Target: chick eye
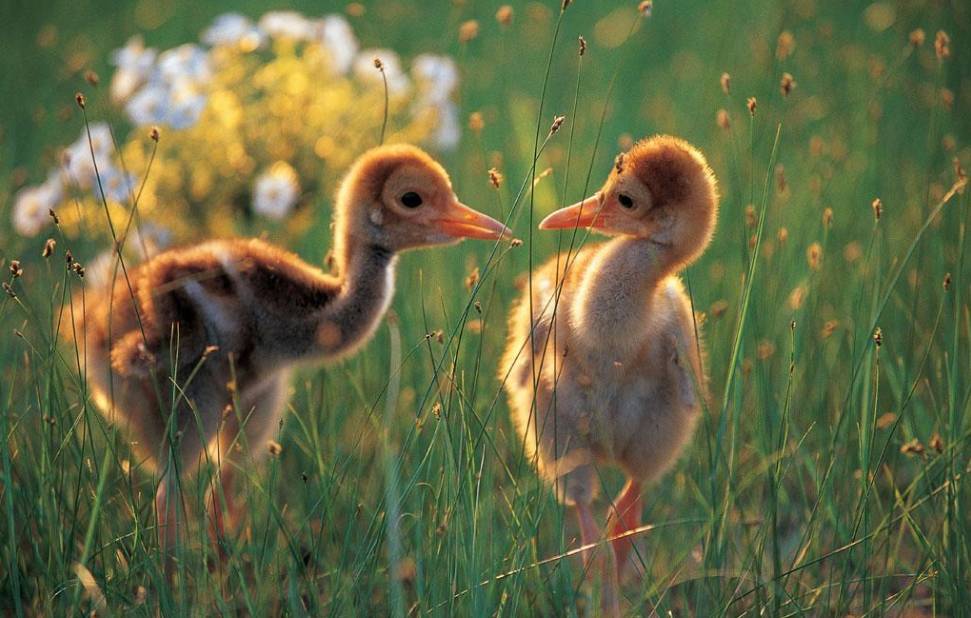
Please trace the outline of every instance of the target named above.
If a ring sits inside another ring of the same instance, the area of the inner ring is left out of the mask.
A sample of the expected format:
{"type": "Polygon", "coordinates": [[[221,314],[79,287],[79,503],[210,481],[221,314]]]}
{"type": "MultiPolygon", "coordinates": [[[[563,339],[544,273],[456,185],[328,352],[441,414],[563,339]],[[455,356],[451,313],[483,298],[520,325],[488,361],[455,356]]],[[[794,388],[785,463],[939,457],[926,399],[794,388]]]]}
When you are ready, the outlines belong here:
{"type": "Polygon", "coordinates": [[[625,194],[618,194],[618,201],[624,208],[629,209],[633,208],[634,204],[633,199],[629,196],[625,194]]]}
{"type": "Polygon", "coordinates": [[[421,196],[415,192],[407,192],[400,197],[400,200],[403,206],[407,208],[416,208],[422,205],[423,201],[421,196]]]}

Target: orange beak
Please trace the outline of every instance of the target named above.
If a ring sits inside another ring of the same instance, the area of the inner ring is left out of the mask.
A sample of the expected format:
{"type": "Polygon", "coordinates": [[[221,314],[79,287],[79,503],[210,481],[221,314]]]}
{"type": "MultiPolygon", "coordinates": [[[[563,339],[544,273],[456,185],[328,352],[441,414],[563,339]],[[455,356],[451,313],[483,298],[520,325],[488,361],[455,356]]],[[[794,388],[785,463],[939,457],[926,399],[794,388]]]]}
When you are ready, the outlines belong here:
{"type": "Polygon", "coordinates": [[[563,208],[552,213],[539,224],[539,229],[546,230],[583,228],[599,228],[604,226],[606,222],[603,213],[603,205],[600,199],[601,194],[597,193],[573,205],[563,208]]]}
{"type": "Polygon", "coordinates": [[[440,218],[435,219],[433,223],[444,233],[457,238],[473,238],[489,240],[499,240],[505,238],[511,238],[511,230],[502,223],[455,200],[447,209],[440,218]]]}

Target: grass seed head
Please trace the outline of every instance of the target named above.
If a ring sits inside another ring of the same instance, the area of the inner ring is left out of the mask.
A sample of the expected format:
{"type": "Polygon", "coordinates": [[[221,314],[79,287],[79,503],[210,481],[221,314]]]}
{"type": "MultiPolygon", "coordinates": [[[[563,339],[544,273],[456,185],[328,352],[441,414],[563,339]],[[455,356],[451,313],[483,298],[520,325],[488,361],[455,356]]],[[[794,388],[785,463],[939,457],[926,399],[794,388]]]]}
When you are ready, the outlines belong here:
{"type": "Polygon", "coordinates": [[[555,116],[550,128],[549,132],[549,136],[555,135],[560,129],[565,120],[565,116],[561,115],[559,116],[555,116]]]}
{"type": "Polygon", "coordinates": [[[465,287],[469,290],[473,289],[480,279],[480,272],[478,267],[474,267],[465,280],[465,287]]]}
{"type": "Polygon", "coordinates": [[[780,227],[777,234],[777,240],[780,245],[784,245],[787,241],[789,237],[789,233],[786,227],[780,227]]]}
{"type": "Polygon", "coordinates": [[[151,140],[157,143],[160,138],[160,130],[156,125],[150,128],[149,136],[151,140]]]}
{"type": "Polygon", "coordinates": [[[56,247],[56,240],[50,237],[45,243],[44,247],[42,251],[42,257],[47,258],[51,256],[54,252],[56,247]]]}
{"type": "Polygon", "coordinates": [[[479,23],[475,20],[469,20],[462,23],[459,28],[459,34],[458,38],[460,43],[467,43],[478,37],[479,31],[479,23]]]}
{"type": "Polygon", "coordinates": [[[653,8],[653,4],[652,0],[644,0],[639,3],[638,8],[641,15],[645,17],[650,17],[652,13],[653,8]]]}
{"type": "Polygon", "coordinates": [[[724,130],[730,130],[731,124],[729,113],[724,108],[717,110],[716,117],[716,122],[719,127],[724,130]]]}
{"type": "Polygon", "coordinates": [[[757,99],[754,97],[749,97],[746,102],[747,109],[752,117],[754,117],[756,112],[757,106],[757,99]]]}
{"type": "Polygon", "coordinates": [[[20,260],[11,260],[9,268],[12,278],[20,278],[23,274],[23,269],[20,260]]]}
{"type": "Polygon", "coordinates": [[[822,221],[824,227],[831,227],[833,222],[833,209],[828,207],[823,210],[822,221]]]}
{"type": "Polygon", "coordinates": [[[883,342],[883,336],[881,327],[876,327],[873,333],[873,339],[874,343],[877,347],[881,347],[883,342]]]}
{"type": "Polygon", "coordinates": [[[52,220],[55,226],[57,226],[60,224],[60,220],[58,216],[54,210],[53,209],[49,209],[48,213],[52,220]]]}
{"type": "Polygon", "coordinates": [[[944,449],[944,445],[943,440],[939,433],[935,432],[932,436],[929,442],[929,446],[933,449],[938,453],[943,453],[944,449]]]}
{"type": "Polygon", "coordinates": [[[564,11],[572,4],[572,0],[562,0],[561,5],[561,12],[564,11]]]}
{"type": "Polygon", "coordinates": [[[727,95],[730,94],[731,81],[731,77],[729,73],[723,72],[720,77],[720,83],[723,93],[727,95]]]}
{"type": "Polygon", "coordinates": [[[916,48],[921,46],[925,43],[926,37],[925,31],[921,28],[916,28],[910,32],[909,37],[909,41],[910,45],[916,48]]]}
{"type": "Polygon", "coordinates": [[[949,291],[952,281],[952,277],[950,271],[944,275],[942,284],[944,291],[949,291]]]}
{"type": "Polygon", "coordinates": [[[755,208],[753,204],[748,204],[745,208],[744,212],[746,221],[746,225],[751,229],[756,227],[758,221],[755,208]]]}
{"type": "Polygon", "coordinates": [[[495,189],[499,189],[504,179],[503,174],[493,167],[489,169],[488,173],[490,182],[495,189]]]}
{"type": "Polygon", "coordinates": [[[871,205],[874,215],[876,221],[880,221],[882,214],[882,201],[880,198],[876,198],[872,201],[871,205]]]}
{"type": "Polygon", "coordinates": [[[793,91],[796,86],[796,82],[791,74],[787,72],[782,75],[780,82],[780,90],[783,96],[784,97],[788,97],[791,92],[793,91]]]}
{"type": "Polygon", "coordinates": [[[779,61],[784,60],[790,56],[793,53],[795,45],[795,39],[791,32],[787,31],[782,31],[778,37],[777,42],[776,56],[779,61]]]}
{"type": "Polygon", "coordinates": [[[86,103],[86,99],[84,94],[79,91],[75,95],[75,100],[77,104],[82,110],[85,109],[86,103]]]}
{"type": "Polygon", "coordinates": [[[496,19],[502,26],[508,26],[511,24],[514,14],[513,8],[509,5],[501,5],[496,13],[496,19]]]}
{"type": "Polygon", "coordinates": [[[65,262],[69,268],[74,261],[74,260],[72,252],[68,249],[65,254],[65,262]]]}
{"type": "Polygon", "coordinates": [[[470,130],[477,134],[481,133],[484,128],[484,120],[482,114],[479,112],[472,112],[469,117],[468,125],[470,130]]]}
{"type": "Polygon", "coordinates": [[[822,248],[819,242],[814,242],[807,248],[807,262],[809,266],[813,271],[817,271],[820,269],[822,260],[822,248]]]}
{"type": "Polygon", "coordinates": [[[100,78],[97,73],[92,70],[88,70],[85,74],[85,81],[92,86],[97,87],[100,82],[100,78]]]}
{"type": "Polygon", "coordinates": [[[578,38],[578,53],[581,57],[585,55],[587,47],[587,43],[584,37],[581,34],[578,38]]]}
{"type": "Polygon", "coordinates": [[[17,295],[14,291],[10,284],[6,282],[2,282],[0,285],[5,293],[12,299],[16,299],[17,295]]]}
{"type": "Polygon", "coordinates": [[[922,456],[925,452],[925,447],[916,437],[901,446],[900,451],[902,453],[909,456],[922,456]]]}
{"type": "Polygon", "coordinates": [[[935,51],[938,60],[942,61],[950,57],[950,38],[948,34],[942,30],[936,32],[934,45],[935,51]]]}
{"type": "Polygon", "coordinates": [[[373,59],[373,64],[376,69],[382,72],[384,72],[384,66],[383,62],[379,57],[375,56],[373,59]]]}

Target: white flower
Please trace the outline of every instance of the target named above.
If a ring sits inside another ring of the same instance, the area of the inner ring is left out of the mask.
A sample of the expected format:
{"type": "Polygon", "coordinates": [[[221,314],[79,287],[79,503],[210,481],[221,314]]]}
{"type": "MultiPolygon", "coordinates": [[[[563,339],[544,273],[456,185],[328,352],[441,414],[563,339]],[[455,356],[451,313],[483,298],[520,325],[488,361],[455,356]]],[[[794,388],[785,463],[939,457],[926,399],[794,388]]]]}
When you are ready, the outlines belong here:
{"type": "Polygon", "coordinates": [[[310,39],[313,34],[313,23],[302,15],[294,11],[271,11],[263,15],[259,21],[259,27],[271,37],[292,39],[296,41],[304,41],[310,39]]]}
{"type": "Polygon", "coordinates": [[[96,182],[95,187],[101,189],[96,192],[103,197],[101,198],[111,202],[130,203],[134,198],[136,177],[132,174],[115,169],[101,170],[99,167],[100,177],[100,184],[96,182]]]}
{"type": "Polygon", "coordinates": [[[381,71],[374,66],[374,59],[377,58],[381,60],[388,85],[389,94],[393,96],[406,93],[410,87],[410,80],[402,71],[399,57],[394,51],[386,49],[367,49],[360,52],[354,61],[353,70],[355,76],[363,82],[380,86],[382,82],[381,71]]]}
{"type": "Polygon", "coordinates": [[[206,44],[212,46],[235,46],[248,51],[259,48],[265,41],[266,36],[249,18],[237,13],[226,13],[217,17],[209,28],[202,33],[201,40],[206,44]]]}
{"type": "Polygon", "coordinates": [[[69,180],[74,181],[81,189],[88,189],[95,185],[96,171],[104,175],[113,171],[114,167],[111,157],[113,149],[113,143],[108,125],[104,123],[97,123],[90,126],[90,145],[87,131],[83,129],[78,139],[64,151],[64,162],[69,180]]]}
{"type": "Polygon", "coordinates": [[[339,15],[328,15],[317,22],[317,35],[322,46],[326,51],[333,62],[335,71],[340,74],[346,74],[350,68],[359,49],[359,45],[351,26],[345,18],[339,15]]]}
{"type": "Polygon", "coordinates": [[[211,69],[209,57],[205,50],[194,44],[185,44],[178,47],[164,51],[158,56],[158,67],[161,77],[169,84],[184,80],[188,80],[194,83],[201,84],[207,82],[211,77],[211,69]]]}
{"type": "Polygon", "coordinates": [[[119,102],[126,100],[140,86],[148,79],[152,72],[157,55],[157,50],[150,48],[145,48],[140,35],[130,39],[123,48],[115,50],[112,54],[111,63],[118,67],[113,76],[110,87],[110,95],[114,101],[119,102]]]}
{"type": "Polygon", "coordinates": [[[207,103],[207,97],[199,92],[191,83],[181,82],[173,86],[169,94],[168,103],[169,107],[166,111],[164,122],[176,130],[189,128],[197,123],[207,103]]]}
{"type": "Polygon", "coordinates": [[[459,119],[458,107],[452,101],[447,101],[436,107],[437,117],[437,123],[435,131],[431,138],[431,143],[440,149],[445,150],[449,150],[453,149],[458,145],[461,135],[461,129],[459,119]]]}
{"type": "Polygon", "coordinates": [[[16,194],[12,215],[13,226],[18,233],[24,236],[36,236],[50,220],[48,212],[59,204],[63,196],[63,189],[60,179],[57,174],[53,172],[43,184],[22,189],[16,194]]]}
{"type": "Polygon", "coordinates": [[[450,100],[452,95],[458,86],[459,78],[457,67],[452,59],[446,56],[440,56],[428,54],[422,54],[414,59],[412,66],[412,74],[415,80],[420,98],[430,103],[441,104],[450,100]]]}
{"type": "Polygon", "coordinates": [[[137,92],[128,102],[125,107],[125,111],[131,121],[138,125],[150,125],[164,122],[168,105],[168,90],[162,83],[150,83],[137,92]]]}
{"type": "Polygon", "coordinates": [[[274,220],[279,220],[286,216],[295,204],[299,195],[299,187],[295,170],[288,164],[284,162],[277,162],[270,169],[259,176],[255,181],[253,201],[253,211],[274,220]]]}

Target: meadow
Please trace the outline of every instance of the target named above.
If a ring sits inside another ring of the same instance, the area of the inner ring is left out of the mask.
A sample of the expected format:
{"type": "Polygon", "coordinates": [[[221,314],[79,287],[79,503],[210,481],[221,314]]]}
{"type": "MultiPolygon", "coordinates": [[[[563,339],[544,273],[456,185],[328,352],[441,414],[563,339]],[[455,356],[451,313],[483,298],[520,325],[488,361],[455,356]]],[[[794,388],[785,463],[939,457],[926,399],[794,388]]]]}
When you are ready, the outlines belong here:
{"type": "MultiPolygon", "coordinates": [[[[643,574],[623,587],[627,615],[960,616],[971,610],[971,257],[967,257],[971,154],[971,5],[960,2],[658,1],[646,16],[632,0],[512,2],[508,24],[496,19],[499,1],[290,3],[304,15],[343,14],[363,47],[391,48],[406,60],[424,53],[448,54],[459,70],[452,98],[461,136],[454,148],[435,149],[463,201],[508,223],[522,243],[473,243],[401,257],[392,315],[360,353],[336,365],[301,370],[293,382],[288,413],[265,464],[243,471],[246,524],[221,563],[200,524],[180,543],[175,581],[167,583],[155,531],[155,480],[135,462],[125,436],[101,418],[78,371],[78,350],[60,340],[62,308],[84,282],[63,264],[66,249],[87,266],[110,244],[104,208],[73,218],[74,202],[30,236],[13,225],[16,196],[23,187],[40,183],[87,124],[108,122],[122,142],[132,123],[107,94],[111,52],[136,35],[160,50],[195,41],[216,16],[232,9],[257,20],[268,8],[257,2],[49,2],[32,6],[7,0],[0,39],[0,276],[6,284],[0,302],[0,607],[3,615],[366,615],[590,615],[596,612],[578,560],[574,519],[536,475],[510,422],[497,365],[505,343],[507,312],[525,284],[525,273],[558,250],[598,241],[593,235],[537,231],[542,217],[597,190],[618,153],[639,137],[670,132],[703,150],[718,178],[722,198],[716,235],[705,255],[683,274],[704,339],[711,394],[693,440],[671,473],[647,490],[638,552],[643,574]],[[41,257],[48,237],[58,241],[54,256],[41,257]]],[[[286,221],[242,216],[202,199],[146,209],[183,244],[211,235],[263,236],[322,266],[331,247],[329,223],[339,164],[303,181],[303,205],[286,221]]],[[[380,140],[384,98],[353,100],[359,133],[327,149],[341,162],[380,140]]],[[[166,156],[203,161],[210,151],[190,149],[162,125],[156,189],[167,187],[166,156]]],[[[183,482],[188,513],[201,514],[207,474],[183,482]]],[[[391,139],[407,134],[404,106],[388,119],[391,139]]],[[[622,477],[604,469],[604,495],[615,495],[622,477]]],[[[154,147],[143,130],[133,137],[144,154],[154,147]]],[[[185,165],[180,186],[192,187],[193,165],[185,165]]],[[[129,170],[142,182],[147,157],[129,170]]]]}

